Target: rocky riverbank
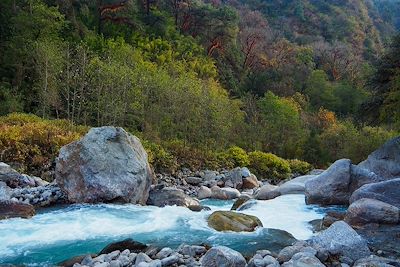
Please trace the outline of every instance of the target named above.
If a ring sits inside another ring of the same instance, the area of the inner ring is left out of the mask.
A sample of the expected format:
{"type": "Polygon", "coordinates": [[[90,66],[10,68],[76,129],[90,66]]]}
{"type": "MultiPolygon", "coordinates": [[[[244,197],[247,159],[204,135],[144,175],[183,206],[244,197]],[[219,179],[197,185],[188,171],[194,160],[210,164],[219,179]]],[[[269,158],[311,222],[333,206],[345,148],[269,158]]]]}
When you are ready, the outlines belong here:
{"type": "Polygon", "coordinates": [[[161,207],[174,205],[186,207],[197,212],[208,208],[201,206],[199,200],[208,198],[224,200],[237,199],[232,212],[214,212],[209,219],[209,226],[219,231],[253,231],[262,225],[258,218],[239,213],[254,204],[254,199],[265,201],[287,194],[304,194],[306,203],[324,205],[344,205],[349,207],[346,212],[327,215],[316,228],[319,233],[309,240],[297,242],[276,254],[263,250],[247,258],[229,248],[221,246],[213,247],[183,245],[175,250],[168,248],[153,248],[139,251],[126,248],[121,248],[94,256],[88,255],[74,262],[74,266],[241,266],[375,266],[400,266],[400,262],[395,258],[400,258],[400,193],[400,137],[391,140],[369,156],[365,161],[357,165],[346,159],[338,160],[325,171],[316,170],[308,175],[294,178],[275,185],[260,180],[246,168],[235,168],[231,170],[213,171],[209,170],[195,171],[184,169],[173,175],[153,173],[147,161],[147,155],[139,140],[122,129],[113,127],[92,128],[85,137],[62,148],[56,163],[56,181],[49,184],[39,178],[19,173],[4,163],[0,163],[0,220],[15,217],[29,218],[34,215],[35,209],[62,203],[128,203],[161,207]]]}

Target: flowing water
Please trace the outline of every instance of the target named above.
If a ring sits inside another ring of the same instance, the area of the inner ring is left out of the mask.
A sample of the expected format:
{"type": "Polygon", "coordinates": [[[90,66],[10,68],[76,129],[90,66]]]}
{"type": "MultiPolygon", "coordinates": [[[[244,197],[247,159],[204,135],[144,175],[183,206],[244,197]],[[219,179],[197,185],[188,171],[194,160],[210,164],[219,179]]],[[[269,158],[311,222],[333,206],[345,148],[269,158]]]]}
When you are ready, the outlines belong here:
{"type": "Polygon", "coordinates": [[[37,215],[30,219],[21,219],[17,218],[0,221],[0,263],[29,264],[35,263],[39,266],[50,265],[77,255],[99,252],[106,244],[127,238],[131,238],[144,243],[175,248],[183,243],[194,244],[226,245],[243,253],[252,253],[258,249],[268,249],[277,251],[292,241],[286,231],[298,239],[306,239],[313,235],[308,221],[322,218],[325,210],[316,206],[306,206],[304,200],[304,195],[285,195],[269,201],[259,201],[249,209],[240,212],[257,216],[262,222],[264,227],[259,229],[253,233],[246,233],[218,232],[208,227],[206,219],[214,210],[230,210],[234,201],[204,200],[202,204],[210,207],[212,211],[192,212],[186,208],[173,206],[161,208],[148,206],[104,204],[92,205],[72,205],[41,210],[37,215]]]}

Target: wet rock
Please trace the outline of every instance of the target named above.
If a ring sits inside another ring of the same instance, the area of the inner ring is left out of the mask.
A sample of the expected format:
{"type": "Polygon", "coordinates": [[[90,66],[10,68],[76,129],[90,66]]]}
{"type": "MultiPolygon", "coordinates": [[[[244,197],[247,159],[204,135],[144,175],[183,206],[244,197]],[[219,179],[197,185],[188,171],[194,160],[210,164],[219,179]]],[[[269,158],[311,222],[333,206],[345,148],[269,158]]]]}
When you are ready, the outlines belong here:
{"type": "Polygon", "coordinates": [[[162,259],[161,262],[162,266],[170,266],[175,264],[178,263],[179,259],[180,258],[176,255],[172,255],[162,259]]]}
{"type": "Polygon", "coordinates": [[[136,257],[135,261],[135,265],[139,265],[137,264],[144,262],[148,263],[152,261],[152,260],[147,254],[140,252],[136,257]]]}
{"type": "MultiPolygon", "coordinates": [[[[61,262],[56,265],[59,266],[66,267],[70,267],[74,266],[74,264],[78,263],[80,266],[80,264],[84,258],[85,259],[88,255],[86,253],[85,255],[81,255],[77,256],[74,257],[61,262]]],[[[95,256],[94,254],[89,254],[89,255],[91,258],[95,256]]]]}
{"type": "Polygon", "coordinates": [[[99,255],[103,254],[107,254],[117,250],[119,251],[123,251],[127,249],[131,252],[137,253],[145,251],[148,247],[148,246],[142,243],[135,241],[134,240],[129,238],[124,240],[112,243],[108,245],[100,251],[99,255]]]}
{"type": "Polygon", "coordinates": [[[223,246],[216,246],[207,251],[207,252],[201,259],[201,263],[203,267],[213,267],[217,266],[224,267],[245,267],[246,265],[246,261],[244,257],[238,252],[227,247],[223,246]]]}
{"type": "Polygon", "coordinates": [[[67,145],[61,148],[60,153],[56,161],[56,180],[60,187],[66,194],[70,202],[87,202],[91,203],[100,202],[108,202],[115,201],[145,204],[148,197],[150,186],[153,180],[153,174],[147,159],[147,154],[138,138],[128,133],[123,128],[111,127],[107,127],[93,128],[80,140],[67,145]]]}
{"type": "Polygon", "coordinates": [[[354,202],[363,198],[366,198],[378,200],[400,208],[400,196],[399,192],[400,184],[400,178],[396,178],[398,179],[394,179],[371,184],[364,185],[354,192],[351,197],[350,203],[354,203],[354,202]]]}
{"type": "Polygon", "coordinates": [[[194,199],[187,195],[181,190],[173,188],[166,187],[166,188],[151,190],[147,202],[148,205],[152,205],[160,207],[169,206],[174,206],[172,205],[188,207],[191,206],[199,206],[200,204],[198,200],[194,199]]]}
{"type": "Polygon", "coordinates": [[[237,189],[231,188],[221,188],[217,186],[213,186],[211,189],[212,194],[211,197],[212,198],[226,200],[235,199],[239,197],[240,197],[240,193],[237,189]]]}
{"type": "Polygon", "coordinates": [[[362,225],[370,223],[389,224],[397,224],[399,221],[399,208],[381,201],[373,199],[368,199],[364,198],[352,203],[348,209],[346,214],[345,221],[351,225],[362,225]]]}
{"type": "Polygon", "coordinates": [[[158,259],[162,259],[167,257],[171,255],[174,251],[170,248],[168,247],[164,247],[166,248],[163,248],[157,253],[155,257],[158,259]]]}
{"type": "Polygon", "coordinates": [[[207,210],[205,211],[211,210],[210,207],[199,205],[192,205],[190,206],[187,207],[192,211],[197,212],[199,212],[203,210],[207,210]]]}
{"type": "Polygon", "coordinates": [[[241,211],[249,209],[256,205],[257,205],[257,200],[253,199],[251,199],[247,201],[241,205],[237,208],[237,211],[241,211]]]}
{"type": "Polygon", "coordinates": [[[249,232],[254,231],[258,227],[262,227],[262,223],[257,217],[234,212],[230,211],[216,211],[211,214],[208,219],[208,225],[214,229],[218,231],[229,231],[240,232],[244,231],[249,232]]]}
{"type": "Polygon", "coordinates": [[[282,267],[298,267],[302,266],[325,267],[325,265],[321,263],[319,259],[312,255],[307,253],[303,253],[302,252],[295,254],[291,260],[282,264],[282,267]]]}
{"type": "Polygon", "coordinates": [[[317,250],[328,251],[332,255],[344,256],[349,258],[354,261],[368,256],[371,254],[368,247],[366,240],[364,239],[353,229],[346,223],[343,221],[338,221],[333,224],[327,229],[323,231],[309,240],[310,245],[317,250]]]}
{"type": "Polygon", "coordinates": [[[0,220],[3,219],[13,218],[18,217],[25,218],[29,218],[35,215],[35,210],[33,206],[32,205],[8,200],[4,200],[2,202],[0,199],[0,220]]]}
{"type": "Polygon", "coordinates": [[[231,206],[231,210],[236,210],[245,203],[252,198],[248,197],[250,196],[245,195],[241,195],[234,203],[232,207],[231,206]]]}
{"type": "Polygon", "coordinates": [[[388,141],[378,149],[369,155],[367,159],[359,164],[360,167],[367,169],[373,172],[379,176],[385,179],[391,179],[396,177],[400,177],[400,136],[395,138],[388,141]]]}

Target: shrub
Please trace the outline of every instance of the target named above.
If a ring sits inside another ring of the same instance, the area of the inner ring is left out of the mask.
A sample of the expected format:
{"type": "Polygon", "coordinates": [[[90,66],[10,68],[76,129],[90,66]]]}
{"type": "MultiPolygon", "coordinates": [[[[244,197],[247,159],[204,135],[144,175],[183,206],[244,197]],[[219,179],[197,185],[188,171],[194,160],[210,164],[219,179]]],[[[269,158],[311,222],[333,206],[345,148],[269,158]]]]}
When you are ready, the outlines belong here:
{"type": "Polygon", "coordinates": [[[278,181],[289,177],[290,171],[291,173],[289,162],[275,155],[270,153],[266,153],[259,151],[255,151],[250,153],[249,154],[250,166],[251,171],[259,177],[266,179],[270,179],[274,182],[278,182],[278,181]]]}
{"type": "Polygon", "coordinates": [[[249,157],[244,149],[241,148],[237,146],[232,146],[225,152],[220,153],[221,165],[227,165],[223,167],[244,167],[249,165],[250,164],[249,157]]]}
{"type": "Polygon", "coordinates": [[[157,172],[164,172],[173,173],[177,170],[178,166],[177,159],[171,153],[167,152],[164,148],[157,144],[149,142],[144,140],[145,141],[142,141],[145,148],[148,154],[148,160],[149,162],[157,172]]]}
{"type": "Polygon", "coordinates": [[[65,120],[45,120],[33,115],[14,113],[0,118],[0,160],[18,166],[19,171],[39,176],[43,176],[43,173],[51,169],[55,158],[57,157],[61,147],[80,138],[84,134],[86,133],[88,128],[83,126],[76,126],[65,120]]]}
{"type": "Polygon", "coordinates": [[[296,159],[291,159],[293,160],[288,160],[289,165],[292,173],[295,174],[304,175],[311,171],[313,167],[312,165],[307,162],[296,159]]]}

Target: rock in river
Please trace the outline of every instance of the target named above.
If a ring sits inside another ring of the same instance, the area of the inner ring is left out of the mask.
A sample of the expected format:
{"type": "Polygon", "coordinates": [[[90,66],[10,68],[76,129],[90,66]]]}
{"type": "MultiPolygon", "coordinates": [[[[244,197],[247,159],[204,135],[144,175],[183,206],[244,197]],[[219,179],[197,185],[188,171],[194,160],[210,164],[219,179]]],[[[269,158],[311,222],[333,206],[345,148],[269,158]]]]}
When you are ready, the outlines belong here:
{"type": "Polygon", "coordinates": [[[263,226],[261,222],[257,217],[253,216],[230,211],[215,211],[209,216],[208,221],[208,225],[218,231],[225,231],[244,232],[242,231],[250,232],[255,231],[256,227],[263,226]]]}
{"type": "Polygon", "coordinates": [[[198,200],[194,199],[187,195],[181,190],[175,188],[171,188],[167,187],[166,188],[158,189],[151,190],[149,196],[147,203],[148,205],[152,205],[160,207],[177,205],[175,206],[183,206],[187,207],[192,206],[199,206],[200,204],[198,200]]]}
{"type": "Polygon", "coordinates": [[[3,219],[13,218],[16,217],[29,218],[35,215],[35,210],[33,206],[32,205],[18,202],[10,201],[1,201],[0,199],[0,220],[3,219]]]}
{"type": "Polygon", "coordinates": [[[90,203],[114,201],[145,204],[147,200],[149,191],[153,178],[153,174],[147,159],[147,154],[138,138],[128,133],[124,129],[117,127],[107,127],[93,128],[80,140],[69,144],[61,148],[60,153],[56,161],[56,179],[60,187],[66,194],[70,202],[86,202],[90,203]]]}

